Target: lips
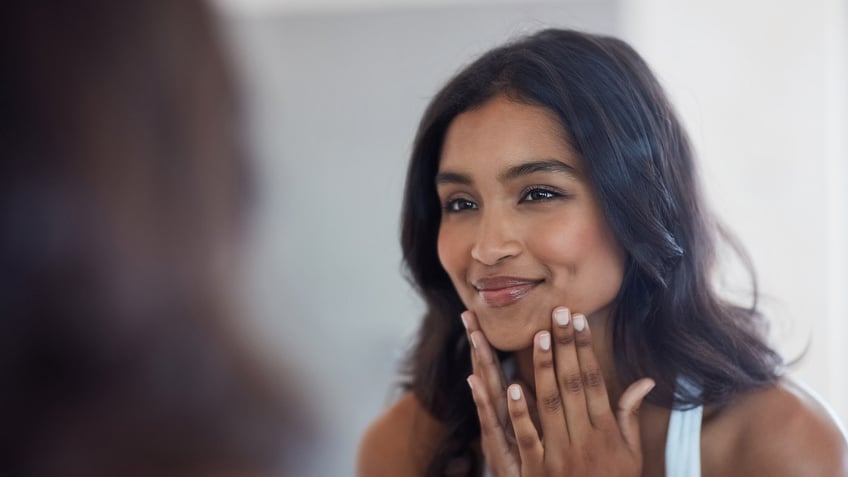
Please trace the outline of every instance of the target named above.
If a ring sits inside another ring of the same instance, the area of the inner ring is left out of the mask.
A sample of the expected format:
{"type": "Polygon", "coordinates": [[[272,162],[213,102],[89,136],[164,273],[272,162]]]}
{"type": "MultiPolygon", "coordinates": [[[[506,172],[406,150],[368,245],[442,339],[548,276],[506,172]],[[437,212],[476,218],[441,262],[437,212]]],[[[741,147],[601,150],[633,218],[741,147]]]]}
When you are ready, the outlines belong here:
{"type": "Polygon", "coordinates": [[[485,304],[495,307],[504,307],[512,304],[520,300],[532,291],[543,280],[535,280],[523,278],[511,277],[489,277],[479,279],[474,281],[473,285],[481,299],[485,304]]]}

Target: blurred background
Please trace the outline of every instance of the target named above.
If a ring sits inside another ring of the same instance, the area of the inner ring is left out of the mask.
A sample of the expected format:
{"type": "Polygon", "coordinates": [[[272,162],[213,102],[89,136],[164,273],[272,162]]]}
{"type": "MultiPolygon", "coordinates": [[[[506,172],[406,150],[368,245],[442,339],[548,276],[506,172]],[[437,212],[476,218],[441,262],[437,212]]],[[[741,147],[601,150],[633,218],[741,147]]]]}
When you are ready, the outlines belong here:
{"type": "MultiPolygon", "coordinates": [[[[619,36],[631,43],[651,64],[675,102],[697,149],[709,201],[750,252],[758,273],[763,308],[772,319],[773,341],[789,359],[804,355],[791,372],[829,402],[844,423],[848,417],[848,229],[848,32],[848,3],[844,0],[594,0],[553,2],[413,0],[218,0],[247,98],[250,129],[259,183],[246,291],[258,344],[271,356],[303,369],[303,387],[321,413],[323,436],[316,475],[352,475],[358,438],[367,425],[398,395],[399,366],[424,308],[403,277],[398,233],[404,174],[417,122],[431,96],[458,69],[484,51],[513,37],[549,26],[570,27],[619,36]]],[[[728,293],[745,292],[746,283],[731,266],[726,279],[728,293]]]]}

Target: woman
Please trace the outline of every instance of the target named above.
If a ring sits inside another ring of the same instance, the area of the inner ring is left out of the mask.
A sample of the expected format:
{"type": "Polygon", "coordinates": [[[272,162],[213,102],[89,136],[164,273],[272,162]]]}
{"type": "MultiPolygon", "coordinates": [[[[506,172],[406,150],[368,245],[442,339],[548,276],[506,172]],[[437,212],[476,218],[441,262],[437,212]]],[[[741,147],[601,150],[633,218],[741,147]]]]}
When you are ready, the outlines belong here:
{"type": "Polygon", "coordinates": [[[403,212],[402,250],[413,281],[429,305],[416,346],[410,355],[408,392],[367,431],[360,450],[359,476],[393,475],[596,476],[768,476],[848,475],[848,446],[837,424],[815,399],[781,375],[781,358],[764,342],[760,311],[728,302],[716,294],[712,279],[719,228],[704,206],[688,139],[661,88],[640,56],[621,40],[571,31],[547,30],[488,52],[453,78],[435,97],[421,121],[409,168],[403,212]]]}
{"type": "Polygon", "coordinates": [[[0,322],[0,474],[19,477],[84,476],[277,476],[291,456],[294,433],[302,440],[295,413],[285,407],[284,392],[238,335],[232,278],[237,266],[237,248],[248,196],[246,162],[240,145],[237,104],[229,69],[212,13],[201,0],[112,2],[15,0],[5,3],[0,21],[0,147],[3,157],[0,167],[0,322]]]}

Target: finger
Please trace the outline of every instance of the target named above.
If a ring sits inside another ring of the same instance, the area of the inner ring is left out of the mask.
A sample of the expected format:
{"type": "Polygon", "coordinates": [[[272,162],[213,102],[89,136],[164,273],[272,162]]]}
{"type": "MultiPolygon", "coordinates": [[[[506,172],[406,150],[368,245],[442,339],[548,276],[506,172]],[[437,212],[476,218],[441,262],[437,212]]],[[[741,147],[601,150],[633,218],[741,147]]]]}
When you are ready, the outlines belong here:
{"type": "Polygon", "coordinates": [[[549,331],[541,331],[534,337],[534,349],[533,353],[537,406],[546,448],[563,449],[569,445],[570,441],[566,424],[562,398],[556,377],[553,352],[551,342],[551,335],[549,331]]]}
{"type": "Polygon", "coordinates": [[[481,366],[479,363],[479,354],[476,349],[477,347],[470,333],[476,329],[476,322],[473,313],[469,311],[467,311],[461,314],[461,319],[466,331],[466,335],[471,347],[472,374],[481,375],[481,366]]]}
{"type": "Polygon", "coordinates": [[[478,330],[471,333],[472,340],[475,344],[478,363],[478,368],[474,373],[482,378],[485,387],[489,397],[493,403],[497,416],[501,423],[506,423],[508,413],[506,399],[506,386],[501,376],[501,367],[498,359],[482,332],[478,330]]]}
{"type": "Polygon", "coordinates": [[[587,318],[582,315],[574,315],[574,341],[580,368],[586,404],[591,425],[596,428],[606,430],[614,428],[615,418],[610,407],[608,393],[603,374],[592,346],[592,337],[587,318]]]}
{"type": "Polygon", "coordinates": [[[529,404],[526,399],[526,394],[519,384],[511,384],[508,389],[508,404],[510,416],[515,435],[521,463],[521,475],[536,475],[542,467],[544,458],[544,450],[537,430],[531,418],[529,404]]]}
{"type": "Polygon", "coordinates": [[[504,429],[496,415],[488,395],[485,387],[479,377],[480,376],[472,375],[468,377],[468,383],[471,389],[474,402],[477,410],[481,433],[481,443],[487,458],[491,460],[495,463],[509,454],[510,450],[505,438],[505,434],[504,429]]]}
{"type": "Polygon", "coordinates": [[[508,443],[513,440],[512,429],[508,422],[508,413],[505,395],[505,383],[499,361],[483,335],[476,327],[476,317],[472,312],[468,311],[461,315],[463,323],[467,330],[473,330],[467,334],[471,345],[472,365],[473,373],[479,377],[482,382],[480,385],[486,388],[488,396],[493,396],[495,414],[500,424],[507,432],[506,438],[508,443]]]}
{"type": "Polygon", "coordinates": [[[477,358],[475,350],[475,346],[471,338],[470,333],[474,329],[471,329],[472,325],[472,316],[470,311],[465,311],[460,315],[462,323],[466,331],[466,336],[471,346],[471,350],[472,368],[475,375],[477,372],[477,358]]]}
{"type": "MultiPolygon", "coordinates": [[[[524,392],[522,395],[522,399],[526,401],[529,412],[530,413],[530,417],[536,429],[541,429],[541,424],[538,411],[537,402],[535,397],[535,393],[531,392],[524,392]]],[[[521,380],[516,380],[512,383],[521,385],[521,389],[524,390],[528,389],[529,386],[521,380]]]]}
{"type": "Polygon", "coordinates": [[[502,368],[495,352],[479,328],[475,313],[467,311],[461,315],[464,323],[467,327],[475,356],[472,360],[474,374],[482,378],[488,394],[493,402],[497,416],[502,425],[506,425],[508,413],[506,398],[506,386],[502,368]]]}
{"type": "MultiPolygon", "coordinates": [[[[475,313],[471,310],[467,310],[461,314],[461,318],[464,326],[467,332],[468,339],[471,340],[470,334],[473,332],[478,330],[482,332],[478,319],[475,313]]],[[[500,379],[503,382],[507,382],[503,372],[503,369],[499,367],[500,379]]]]}
{"type": "MultiPolygon", "coordinates": [[[[572,316],[567,308],[556,308],[552,314],[554,324],[553,331],[555,340],[554,351],[557,381],[562,396],[568,433],[572,441],[586,435],[592,427],[588,414],[586,396],[584,392],[583,377],[577,354],[578,343],[575,331],[576,325],[585,323],[585,316],[577,314],[572,316]]],[[[581,336],[583,342],[579,345],[586,346],[585,338],[581,336]]],[[[591,340],[587,343],[591,347],[591,340]]]]}
{"type": "Polygon", "coordinates": [[[654,388],[655,382],[649,378],[643,378],[630,385],[622,395],[619,401],[617,415],[618,422],[622,436],[630,450],[635,453],[641,453],[641,445],[639,427],[639,410],[642,403],[647,394],[654,388]]]}

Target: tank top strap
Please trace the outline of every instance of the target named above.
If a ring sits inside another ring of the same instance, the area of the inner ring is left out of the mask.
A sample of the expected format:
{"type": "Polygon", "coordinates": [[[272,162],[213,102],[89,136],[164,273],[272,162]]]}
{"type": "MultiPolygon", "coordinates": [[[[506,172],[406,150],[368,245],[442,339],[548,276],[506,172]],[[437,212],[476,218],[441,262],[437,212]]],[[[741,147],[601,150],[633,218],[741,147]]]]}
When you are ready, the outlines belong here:
{"type": "MultiPolygon", "coordinates": [[[[689,409],[672,409],[669,422],[665,453],[666,477],[701,477],[701,452],[700,448],[703,411],[703,406],[697,406],[689,409]]],[[[678,386],[691,388],[691,384],[679,381],[678,386]]]]}

